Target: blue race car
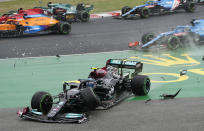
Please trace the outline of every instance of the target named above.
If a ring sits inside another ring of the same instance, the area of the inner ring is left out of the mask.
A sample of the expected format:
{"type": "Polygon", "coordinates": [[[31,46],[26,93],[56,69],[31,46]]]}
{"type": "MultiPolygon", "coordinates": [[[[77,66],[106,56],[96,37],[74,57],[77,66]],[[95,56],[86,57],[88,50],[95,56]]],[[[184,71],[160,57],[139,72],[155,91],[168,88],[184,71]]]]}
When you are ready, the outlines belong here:
{"type": "Polygon", "coordinates": [[[147,18],[151,15],[162,14],[173,12],[177,11],[175,10],[183,9],[187,12],[194,12],[195,8],[195,3],[191,0],[160,0],[156,1],[148,1],[143,5],[136,6],[132,8],[127,6],[123,7],[121,11],[122,15],[121,13],[122,18],[126,18],[133,17],[139,15],[140,15],[141,18],[147,18]]]}
{"type": "Polygon", "coordinates": [[[153,47],[160,47],[158,48],[166,47],[173,50],[184,46],[192,43],[196,45],[201,44],[203,41],[204,43],[204,19],[195,20],[195,19],[191,21],[192,26],[188,25],[182,26],[177,26],[173,31],[162,33],[155,37],[153,33],[147,33],[142,36],[141,43],[137,41],[138,42],[135,42],[129,43],[129,47],[137,47],[137,49],[149,49],[153,47]]]}

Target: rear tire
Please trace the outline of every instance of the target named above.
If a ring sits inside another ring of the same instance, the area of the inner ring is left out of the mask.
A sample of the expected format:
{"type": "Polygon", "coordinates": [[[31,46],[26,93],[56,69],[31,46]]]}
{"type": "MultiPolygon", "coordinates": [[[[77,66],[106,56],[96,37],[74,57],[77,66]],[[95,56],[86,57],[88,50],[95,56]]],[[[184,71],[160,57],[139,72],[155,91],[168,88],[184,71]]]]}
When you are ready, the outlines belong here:
{"type": "Polygon", "coordinates": [[[33,95],[33,96],[31,100],[31,108],[33,109],[37,109],[37,111],[44,113],[42,114],[47,114],[50,110],[52,107],[53,101],[52,97],[49,93],[41,91],[37,92],[33,95]]]}
{"type": "Polygon", "coordinates": [[[179,37],[175,36],[170,36],[170,38],[168,40],[167,45],[168,49],[174,50],[180,47],[181,45],[181,43],[179,37]]]}
{"type": "Polygon", "coordinates": [[[71,31],[71,25],[67,22],[60,22],[58,26],[60,34],[68,35],[71,31]]]}
{"type": "Polygon", "coordinates": [[[90,18],[90,14],[86,11],[81,11],[79,14],[79,19],[83,22],[88,22],[90,18]]]}
{"type": "Polygon", "coordinates": [[[81,91],[81,96],[85,105],[88,109],[89,110],[93,110],[98,106],[100,105],[100,101],[98,97],[98,95],[97,97],[95,93],[94,93],[92,88],[88,87],[87,88],[83,88],[81,91]]]}
{"type": "Polygon", "coordinates": [[[195,8],[195,3],[191,2],[187,2],[184,7],[185,11],[188,12],[194,12],[195,8]]]}
{"type": "Polygon", "coordinates": [[[131,88],[134,95],[136,95],[143,96],[148,94],[150,89],[151,81],[150,83],[150,78],[148,76],[142,75],[137,75],[133,77],[131,81],[131,88]]]}

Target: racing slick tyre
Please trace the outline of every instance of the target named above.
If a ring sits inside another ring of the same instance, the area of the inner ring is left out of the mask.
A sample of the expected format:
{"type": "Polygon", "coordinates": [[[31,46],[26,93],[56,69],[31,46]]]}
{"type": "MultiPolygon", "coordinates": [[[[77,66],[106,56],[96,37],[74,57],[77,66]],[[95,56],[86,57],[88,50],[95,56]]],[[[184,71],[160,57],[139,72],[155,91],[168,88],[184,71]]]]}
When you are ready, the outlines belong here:
{"type": "Polygon", "coordinates": [[[100,105],[100,101],[97,95],[94,93],[92,88],[90,87],[86,87],[88,88],[83,88],[81,91],[81,96],[85,105],[88,109],[89,110],[93,110],[98,106],[100,105]]]}
{"type": "Polygon", "coordinates": [[[132,9],[128,6],[124,6],[121,10],[122,15],[126,13],[132,9]]]}
{"type": "Polygon", "coordinates": [[[42,91],[38,91],[40,92],[36,92],[33,96],[31,100],[31,108],[33,109],[37,109],[37,111],[44,113],[42,114],[47,114],[50,110],[52,107],[53,101],[52,97],[49,93],[42,91]]]}
{"type": "Polygon", "coordinates": [[[79,14],[79,19],[83,22],[88,22],[90,18],[90,14],[86,11],[81,11],[79,14]]]}
{"type": "Polygon", "coordinates": [[[143,96],[148,94],[150,89],[151,81],[150,83],[150,78],[148,76],[144,75],[137,75],[133,77],[131,81],[131,88],[134,95],[136,95],[143,96]]]}
{"type": "Polygon", "coordinates": [[[187,2],[184,6],[185,11],[188,12],[194,12],[195,8],[195,3],[191,2],[187,2]]]}
{"type": "Polygon", "coordinates": [[[60,22],[59,25],[58,24],[60,34],[68,35],[71,31],[71,25],[67,22],[60,22]]]}
{"type": "Polygon", "coordinates": [[[181,42],[179,38],[180,37],[174,36],[170,36],[167,42],[167,48],[173,50],[174,50],[180,47],[181,46],[181,42]]]}
{"type": "Polygon", "coordinates": [[[143,35],[141,39],[142,44],[145,44],[153,39],[155,36],[153,33],[147,33],[143,34],[143,35]]]}
{"type": "Polygon", "coordinates": [[[143,18],[148,18],[150,16],[150,12],[149,8],[143,7],[142,9],[141,7],[140,13],[140,17],[143,18]]]}

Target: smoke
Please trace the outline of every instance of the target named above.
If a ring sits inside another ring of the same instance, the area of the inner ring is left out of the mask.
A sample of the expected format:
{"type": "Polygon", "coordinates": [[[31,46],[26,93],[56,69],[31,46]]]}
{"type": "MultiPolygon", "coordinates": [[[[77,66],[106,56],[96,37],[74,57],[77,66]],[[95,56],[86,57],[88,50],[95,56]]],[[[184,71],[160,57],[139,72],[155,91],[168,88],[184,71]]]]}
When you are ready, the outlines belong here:
{"type": "Polygon", "coordinates": [[[199,56],[203,55],[203,52],[201,48],[200,49],[199,36],[198,38],[195,34],[194,36],[187,36],[185,41],[187,42],[184,43],[186,48],[189,49],[191,50],[189,50],[191,54],[195,56],[199,56]]]}

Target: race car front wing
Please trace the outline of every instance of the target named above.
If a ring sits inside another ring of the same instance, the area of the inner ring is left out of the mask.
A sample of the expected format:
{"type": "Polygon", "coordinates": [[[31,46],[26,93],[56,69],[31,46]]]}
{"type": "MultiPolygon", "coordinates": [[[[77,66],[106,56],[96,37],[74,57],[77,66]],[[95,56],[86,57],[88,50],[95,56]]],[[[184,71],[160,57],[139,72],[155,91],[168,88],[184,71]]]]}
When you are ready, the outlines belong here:
{"type": "Polygon", "coordinates": [[[55,117],[53,118],[49,118],[45,115],[42,114],[42,112],[38,112],[34,109],[29,109],[31,108],[27,107],[22,110],[24,111],[19,110],[17,113],[20,118],[23,119],[31,120],[36,121],[47,123],[83,123],[87,121],[88,120],[87,118],[87,114],[83,113],[82,114],[74,113],[67,113],[59,114],[55,117]]]}

